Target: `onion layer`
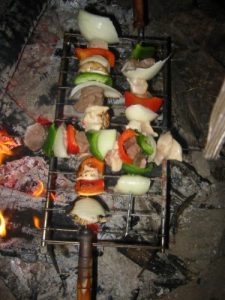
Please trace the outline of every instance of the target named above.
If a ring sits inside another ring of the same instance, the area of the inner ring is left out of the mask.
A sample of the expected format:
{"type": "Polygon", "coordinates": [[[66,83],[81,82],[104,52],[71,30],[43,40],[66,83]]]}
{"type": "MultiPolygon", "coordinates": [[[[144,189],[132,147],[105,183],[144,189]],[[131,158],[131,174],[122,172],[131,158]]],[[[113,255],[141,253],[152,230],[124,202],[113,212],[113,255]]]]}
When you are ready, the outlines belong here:
{"type": "Polygon", "coordinates": [[[87,81],[89,82],[82,83],[78,85],[71,91],[70,98],[75,99],[79,99],[81,93],[81,89],[90,86],[96,86],[100,87],[104,89],[104,96],[110,98],[122,98],[122,94],[115,89],[107,85],[100,82],[94,81],[87,81]]]}
{"type": "Polygon", "coordinates": [[[107,17],[103,17],[98,15],[92,14],[83,10],[80,10],[78,16],[78,25],[81,33],[86,40],[90,41],[94,39],[98,39],[103,40],[110,44],[111,43],[118,43],[119,41],[118,35],[116,30],[111,20],[107,17]]]}
{"type": "Polygon", "coordinates": [[[149,80],[156,76],[157,74],[162,68],[168,59],[169,57],[166,58],[166,59],[158,61],[152,66],[148,68],[137,68],[133,70],[128,70],[127,67],[129,62],[125,63],[125,64],[122,69],[122,74],[123,72],[124,76],[130,79],[138,79],[149,80]]]}
{"type": "Polygon", "coordinates": [[[101,204],[96,200],[94,198],[86,197],[80,199],[76,201],[72,210],[70,213],[74,218],[77,223],[85,225],[94,223],[99,222],[105,222],[106,220],[105,215],[105,211],[101,204]]]}
{"type": "Polygon", "coordinates": [[[67,151],[67,147],[66,142],[67,144],[66,135],[66,128],[64,123],[62,123],[58,128],[56,134],[53,146],[53,151],[55,156],[58,157],[63,158],[67,158],[68,156],[67,151]]]}
{"type": "Polygon", "coordinates": [[[116,139],[117,133],[115,129],[104,129],[106,130],[101,130],[99,135],[97,143],[98,149],[104,159],[105,157],[108,152],[108,151],[112,150],[114,145],[116,141],[116,139]]]}
{"type": "Polygon", "coordinates": [[[150,185],[150,179],[143,176],[137,175],[122,175],[124,176],[120,176],[115,187],[114,186],[114,191],[117,192],[126,194],[141,195],[142,195],[148,192],[150,185]]]}
{"type": "Polygon", "coordinates": [[[136,105],[132,105],[127,108],[126,107],[125,114],[126,116],[129,121],[136,120],[134,121],[145,122],[150,122],[154,120],[154,119],[159,115],[149,109],[144,107],[144,106],[137,104],[136,105]]]}
{"type": "Polygon", "coordinates": [[[80,66],[88,62],[95,62],[99,63],[104,66],[104,67],[108,69],[109,72],[110,66],[108,60],[104,57],[100,55],[92,55],[94,56],[90,56],[84,59],[80,60],[80,66]]]}

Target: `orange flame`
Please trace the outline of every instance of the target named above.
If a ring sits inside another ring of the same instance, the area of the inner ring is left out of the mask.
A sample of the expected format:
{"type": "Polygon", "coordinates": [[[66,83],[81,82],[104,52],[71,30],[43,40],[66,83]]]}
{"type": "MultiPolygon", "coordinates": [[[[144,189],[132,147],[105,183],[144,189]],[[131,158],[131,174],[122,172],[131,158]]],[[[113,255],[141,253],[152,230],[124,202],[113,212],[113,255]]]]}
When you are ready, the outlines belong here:
{"type": "Polygon", "coordinates": [[[41,196],[45,189],[44,190],[44,185],[42,181],[40,180],[39,180],[35,189],[33,190],[32,195],[32,196],[37,197],[41,196]]]}
{"type": "Polygon", "coordinates": [[[41,222],[39,217],[34,215],[33,217],[33,221],[35,228],[40,229],[41,229],[41,222]]]}
{"type": "Polygon", "coordinates": [[[1,211],[0,212],[0,237],[5,237],[7,233],[6,228],[6,222],[7,224],[6,220],[3,215],[1,211]]]}
{"type": "Polygon", "coordinates": [[[15,140],[15,139],[9,136],[6,130],[2,129],[4,130],[0,130],[0,164],[3,164],[5,156],[12,156],[14,151],[10,150],[18,146],[18,144],[15,140]]]}
{"type": "Polygon", "coordinates": [[[56,197],[56,194],[52,192],[50,194],[50,200],[55,201],[56,197]]]}

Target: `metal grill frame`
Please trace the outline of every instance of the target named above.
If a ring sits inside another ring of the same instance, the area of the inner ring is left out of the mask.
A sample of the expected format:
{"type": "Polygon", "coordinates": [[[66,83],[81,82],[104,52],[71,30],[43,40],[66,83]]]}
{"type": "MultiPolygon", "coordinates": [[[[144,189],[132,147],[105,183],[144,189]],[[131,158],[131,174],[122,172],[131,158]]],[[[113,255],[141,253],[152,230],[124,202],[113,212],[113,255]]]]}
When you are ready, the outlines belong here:
{"type": "MultiPolygon", "coordinates": [[[[161,231],[158,235],[160,242],[158,245],[153,245],[140,242],[130,242],[126,240],[100,240],[92,242],[93,246],[125,248],[140,248],[164,251],[168,245],[168,238],[169,224],[168,220],[169,212],[169,182],[168,178],[169,174],[169,162],[163,161],[161,169],[160,179],[161,181],[161,201],[162,205],[161,216],[161,231]]],[[[52,213],[54,209],[50,196],[50,192],[55,189],[55,182],[57,174],[57,157],[52,157],[49,161],[49,169],[46,198],[44,212],[42,240],[41,244],[43,248],[48,245],[66,244],[70,244],[79,246],[79,240],[74,238],[74,241],[62,240],[58,240],[51,238],[52,232],[55,231],[77,231],[74,229],[57,227],[52,229],[51,224],[52,213]]],[[[58,85],[58,91],[56,103],[55,116],[55,121],[64,120],[63,112],[64,108],[67,88],[72,88],[67,86],[67,76],[70,58],[71,48],[79,37],[80,40],[80,34],[76,33],[65,33],[64,38],[58,85]]],[[[163,75],[163,95],[161,95],[164,99],[163,111],[162,113],[163,117],[161,129],[163,132],[168,130],[170,126],[171,94],[171,63],[169,58],[162,71],[163,75]]],[[[169,56],[171,53],[171,41],[169,37],[164,38],[152,37],[145,37],[141,41],[154,45],[155,43],[163,47],[164,51],[164,58],[169,56]]],[[[128,207],[126,225],[126,234],[128,234],[129,228],[129,224],[132,214],[132,195],[128,207]]],[[[134,44],[137,42],[137,38],[131,37],[122,37],[120,40],[120,46],[122,46],[124,42],[130,42],[134,44]]],[[[116,49],[119,45],[111,45],[112,49],[116,49]]]]}

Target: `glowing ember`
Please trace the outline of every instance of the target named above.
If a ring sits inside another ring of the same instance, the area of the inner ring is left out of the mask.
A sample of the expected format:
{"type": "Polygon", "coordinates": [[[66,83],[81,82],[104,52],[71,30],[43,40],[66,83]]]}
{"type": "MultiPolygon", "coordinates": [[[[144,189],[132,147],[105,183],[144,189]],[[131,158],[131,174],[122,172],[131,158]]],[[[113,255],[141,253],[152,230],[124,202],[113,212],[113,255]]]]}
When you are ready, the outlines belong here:
{"type": "Polygon", "coordinates": [[[5,237],[7,232],[6,229],[6,220],[3,215],[1,211],[0,212],[0,237],[5,237]]]}
{"type": "Polygon", "coordinates": [[[12,149],[18,146],[19,146],[19,144],[14,138],[10,137],[6,131],[6,130],[2,129],[4,130],[0,130],[0,164],[3,164],[4,160],[6,156],[13,156],[13,152],[12,149]]]}
{"type": "Polygon", "coordinates": [[[35,216],[33,216],[33,221],[35,228],[40,229],[41,229],[41,222],[39,217],[35,216]]]}
{"type": "Polygon", "coordinates": [[[32,196],[37,197],[41,196],[43,193],[45,191],[43,182],[40,180],[39,180],[37,185],[33,191],[32,194],[32,196]]]}
{"type": "Polygon", "coordinates": [[[56,194],[52,192],[50,194],[50,200],[55,201],[56,197],[56,194]]]}

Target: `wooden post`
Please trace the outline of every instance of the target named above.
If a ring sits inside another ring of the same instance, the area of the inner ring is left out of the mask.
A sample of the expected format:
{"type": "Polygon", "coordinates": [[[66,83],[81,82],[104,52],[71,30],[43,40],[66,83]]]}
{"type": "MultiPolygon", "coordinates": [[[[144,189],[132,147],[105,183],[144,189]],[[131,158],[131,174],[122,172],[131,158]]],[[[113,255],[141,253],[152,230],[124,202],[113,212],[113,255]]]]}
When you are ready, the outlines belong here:
{"type": "Polygon", "coordinates": [[[138,29],[139,30],[144,28],[144,0],[133,0],[133,4],[134,18],[134,27],[138,29]]]}
{"type": "Polygon", "coordinates": [[[91,300],[92,294],[92,288],[93,266],[93,256],[92,241],[93,235],[91,230],[87,228],[81,230],[80,237],[79,255],[78,266],[77,292],[77,300],[91,300]]]}

